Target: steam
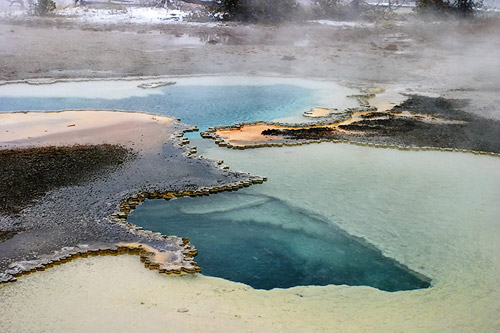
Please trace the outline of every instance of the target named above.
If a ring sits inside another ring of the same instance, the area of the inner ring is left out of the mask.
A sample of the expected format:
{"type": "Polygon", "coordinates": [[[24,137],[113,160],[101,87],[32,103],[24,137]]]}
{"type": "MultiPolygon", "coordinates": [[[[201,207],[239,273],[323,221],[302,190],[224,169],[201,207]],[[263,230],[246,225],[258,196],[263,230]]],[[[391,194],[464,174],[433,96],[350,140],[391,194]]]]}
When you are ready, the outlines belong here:
{"type": "MultiPolygon", "coordinates": [[[[380,87],[397,86],[409,93],[416,91],[432,92],[447,97],[471,99],[469,111],[500,119],[498,88],[500,84],[500,64],[498,60],[500,22],[495,13],[484,13],[472,20],[448,18],[426,20],[412,12],[411,8],[401,7],[392,12],[380,7],[364,7],[364,20],[286,21],[276,25],[254,25],[203,23],[154,24],[131,24],[113,21],[113,12],[109,10],[102,13],[108,18],[105,22],[79,19],[78,15],[91,15],[83,11],[75,17],[65,17],[37,19],[23,17],[6,19],[0,27],[0,43],[2,50],[1,80],[36,78],[62,78],[143,76],[154,75],[217,75],[221,74],[294,76],[336,80],[358,87],[380,87]]],[[[169,11],[200,8],[188,3],[178,10],[172,2],[169,11]]]]}

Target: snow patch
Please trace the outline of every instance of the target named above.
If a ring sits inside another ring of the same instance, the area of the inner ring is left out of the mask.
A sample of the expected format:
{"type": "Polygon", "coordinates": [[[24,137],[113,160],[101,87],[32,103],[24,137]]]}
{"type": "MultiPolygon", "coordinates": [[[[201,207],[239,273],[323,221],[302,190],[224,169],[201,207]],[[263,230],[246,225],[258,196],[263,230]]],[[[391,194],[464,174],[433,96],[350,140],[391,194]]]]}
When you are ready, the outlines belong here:
{"type": "Polygon", "coordinates": [[[187,12],[175,9],[157,8],[139,8],[131,7],[118,10],[116,9],[100,9],[92,8],[76,7],[57,11],[57,15],[61,16],[74,17],[78,20],[88,23],[107,24],[117,24],[121,23],[136,24],[159,24],[167,22],[182,22],[190,14],[187,12]]]}
{"type": "Polygon", "coordinates": [[[346,21],[342,21],[322,20],[311,20],[310,23],[314,23],[322,25],[332,26],[342,28],[368,27],[372,27],[376,24],[372,23],[362,22],[346,21]]]}
{"type": "Polygon", "coordinates": [[[11,9],[10,8],[6,10],[0,10],[0,18],[16,18],[21,17],[26,15],[27,13],[25,9],[18,9],[19,7],[11,9]]]}

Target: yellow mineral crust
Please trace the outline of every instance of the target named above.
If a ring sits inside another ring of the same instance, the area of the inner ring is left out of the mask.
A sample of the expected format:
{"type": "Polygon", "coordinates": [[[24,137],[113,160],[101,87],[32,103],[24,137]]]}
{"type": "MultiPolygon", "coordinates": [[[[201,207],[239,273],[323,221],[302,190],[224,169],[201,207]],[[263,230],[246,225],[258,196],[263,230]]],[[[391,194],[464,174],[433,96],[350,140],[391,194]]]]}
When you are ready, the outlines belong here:
{"type": "MultiPolygon", "coordinates": [[[[393,112],[384,107],[382,111],[378,110],[373,110],[370,100],[377,97],[374,95],[361,95],[357,97],[360,103],[365,103],[368,110],[363,109],[353,112],[348,119],[338,122],[306,125],[298,126],[282,124],[265,123],[240,125],[230,128],[217,128],[212,134],[216,142],[220,146],[224,146],[238,149],[285,145],[299,145],[307,142],[301,141],[283,143],[287,140],[282,136],[276,135],[265,135],[261,133],[268,129],[287,130],[308,129],[325,127],[333,129],[344,134],[363,135],[362,131],[347,130],[340,127],[363,121],[386,119],[390,117],[398,117],[412,119],[423,122],[435,124],[463,124],[467,122],[463,121],[450,120],[427,114],[422,114],[406,111],[393,112]]],[[[313,112],[326,112],[333,109],[319,108],[315,108],[313,112]]],[[[314,142],[315,140],[305,140],[306,141],[314,142]]],[[[318,142],[323,140],[316,140],[318,142]]]]}
{"type": "Polygon", "coordinates": [[[317,118],[325,117],[332,113],[335,109],[331,108],[320,107],[317,107],[313,108],[309,111],[304,113],[304,116],[308,117],[317,118]]]}

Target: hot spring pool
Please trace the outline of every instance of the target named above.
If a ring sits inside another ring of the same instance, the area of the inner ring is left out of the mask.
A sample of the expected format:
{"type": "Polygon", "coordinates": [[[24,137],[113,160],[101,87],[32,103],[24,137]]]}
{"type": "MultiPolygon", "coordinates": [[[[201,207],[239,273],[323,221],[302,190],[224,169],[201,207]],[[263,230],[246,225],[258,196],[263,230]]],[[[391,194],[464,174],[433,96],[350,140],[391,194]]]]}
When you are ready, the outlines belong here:
{"type": "Polygon", "coordinates": [[[129,218],[131,222],[145,228],[190,238],[200,251],[197,259],[205,274],[245,283],[257,288],[267,289],[300,285],[342,284],[371,286],[386,291],[406,290],[427,287],[430,279],[439,284],[450,279],[473,279],[484,271],[492,260],[488,253],[497,247],[493,235],[498,234],[497,201],[500,196],[500,164],[497,158],[456,153],[403,151],[327,143],[317,145],[236,151],[215,146],[209,141],[196,142],[204,156],[222,159],[234,169],[269,176],[269,182],[232,193],[223,193],[200,198],[182,198],[167,202],[154,200],[138,207],[129,218]],[[464,270],[468,273],[457,276],[457,272],[464,270]],[[482,259],[471,262],[470,256],[482,259]]]}
{"type": "MultiPolygon", "coordinates": [[[[500,269],[494,255],[500,250],[495,239],[500,228],[497,208],[500,195],[500,163],[498,158],[457,153],[400,151],[329,143],[305,146],[236,151],[217,147],[211,141],[195,140],[201,154],[213,159],[223,159],[232,169],[267,176],[270,181],[233,193],[226,193],[200,198],[182,198],[167,202],[149,201],[137,208],[130,217],[130,221],[145,228],[190,238],[200,252],[197,260],[205,274],[242,282],[260,289],[285,288],[300,285],[346,284],[371,286],[386,291],[404,290],[428,287],[431,278],[433,286],[448,285],[477,285],[479,276],[487,286],[500,269]]],[[[140,110],[177,117],[202,129],[210,126],[231,124],[243,121],[285,119],[293,121],[305,121],[300,115],[314,106],[329,106],[341,109],[355,106],[356,101],[345,97],[357,92],[331,83],[278,79],[233,78],[217,78],[177,79],[175,85],[152,89],[140,89],[134,81],[104,82],[72,82],[44,86],[12,85],[0,87],[0,109],[4,111],[27,110],[96,109],[140,110]]]]}
{"type": "Polygon", "coordinates": [[[365,285],[388,291],[406,290],[429,287],[429,279],[418,275],[392,260],[383,256],[381,252],[361,239],[349,235],[334,225],[307,211],[276,198],[245,189],[234,193],[222,193],[200,198],[180,198],[167,203],[157,200],[149,200],[132,214],[128,221],[147,229],[190,238],[199,251],[196,260],[206,275],[220,277],[233,281],[245,283],[257,289],[287,288],[302,285],[326,285],[330,284],[365,285]]]}
{"type": "MultiPolygon", "coordinates": [[[[220,209],[219,202],[228,202],[223,199],[200,201],[190,207],[188,198],[185,203],[159,202],[139,208],[131,215],[142,216],[148,210],[166,212],[163,222],[168,233],[169,216],[194,216],[200,226],[206,221],[199,214],[207,213],[209,222],[224,223],[230,215],[232,223],[239,223],[271,226],[265,237],[272,237],[275,229],[287,234],[288,244],[282,246],[282,253],[289,251],[303,256],[298,260],[304,267],[320,267],[337,255],[344,256],[350,265],[355,265],[352,258],[362,256],[356,274],[369,279],[385,279],[375,269],[389,270],[390,258],[431,279],[433,286],[449,283],[462,285],[490,279],[489,273],[499,268],[495,255],[499,249],[496,238],[499,233],[498,204],[500,196],[500,159],[494,157],[434,151],[401,151],[393,149],[380,149],[344,144],[326,143],[304,146],[254,149],[245,151],[225,149],[201,140],[197,144],[205,157],[223,159],[232,169],[269,176],[268,182],[248,188],[240,192],[226,194],[231,199],[225,210],[220,209]],[[298,233],[310,236],[312,245],[302,246],[298,233]],[[335,243],[346,245],[340,239],[356,243],[334,250],[335,243]],[[366,263],[377,259],[379,266],[366,263]],[[376,257],[380,250],[385,258],[376,257]],[[332,235],[339,232],[338,239],[332,235]],[[310,259],[311,266],[305,264],[310,259]]],[[[380,289],[391,290],[386,285],[380,289]]],[[[308,271],[314,276],[314,268],[308,271]]],[[[325,271],[318,269],[320,275],[325,271]]]]}
{"type": "Polygon", "coordinates": [[[176,78],[165,80],[176,84],[152,89],[143,89],[138,86],[159,80],[133,81],[110,81],[70,82],[41,85],[13,84],[0,87],[0,111],[24,111],[81,110],[113,110],[140,111],[178,118],[187,124],[196,125],[203,131],[212,126],[229,125],[239,122],[253,121],[257,120],[264,121],[283,119],[302,122],[311,121],[311,119],[302,117],[302,113],[318,106],[334,107],[341,109],[358,106],[356,100],[345,96],[358,93],[357,90],[344,87],[332,82],[317,82],[308,80],[268,78],[229,77],[207,78],[176,78]]]}

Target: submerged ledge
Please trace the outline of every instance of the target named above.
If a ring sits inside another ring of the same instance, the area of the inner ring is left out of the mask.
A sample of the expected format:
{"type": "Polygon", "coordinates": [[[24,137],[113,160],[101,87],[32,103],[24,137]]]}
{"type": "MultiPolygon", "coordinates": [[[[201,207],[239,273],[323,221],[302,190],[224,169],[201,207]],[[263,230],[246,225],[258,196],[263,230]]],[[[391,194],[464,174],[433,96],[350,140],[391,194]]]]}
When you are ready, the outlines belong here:
{"type": "MultiPolygon", "coordinates": [[[[82,128],[76,138],[91,137],[92,144],[101,144],[111,139],[118,143],[127,138],[126,146],[133,151],[133,157],[116,167],[99,170],[105,173],[77,184],[60,184],[46,193],[39,199],[17,213],[1,212],[2,232],[18,232],[11,237],[0,242],[0,282],[9,282],[24,274],[42,270],[79,257],[91,255],[111,255],[125,253],[140,255],[146,266],[164,273],[194,273],[200,271],[193,259],[197,252],[187,239],[141,230],[124,222],[123,214],[132,208],[134,198],[198,195],[225,190],[232,190],[255,183],[262,183],[266,178],[237,172],[232,172],[220,162],[214,162],[195,155],[197,148],[188,146],[189,140],[183,137],[185,132],[193,131],[197,128],[184,125],[172,119],[151,114],[124,112],[115,112],[106,115],[121,120],[106,128],[105,135],[97,139],[91,135],[95,127],[82,128]],[[124,125],[129,117],[141,117],[144,121],[135,130],[133,138],[123,133],[124,125]],[[148,137],[153,137],[147,143],[141,142],[148,137]]],[[[57,134],[57,140],[47,135],[20,140],[0,141],[14,151],[17,144],[23,148],[30,147],[31,151],[43,150],[46,142],[51,142],[52,146],[63,147],[55,143],[74,136],[71,131],[81,127],[77,121],[65,127],[63,132],[57,134]]],[[[66,117],[71,111],[56,112],[36,112],[37,117],[66,117]]],[[[107,111],[78,111],[78,115],[84,118],[105,115],[107,111]]],[[[16,113],[16,117],[30,117],[32,113],[16,113]]],[[[97,122],[96,128],[102,133],[101,123],[97,122]]],[[[0,116],[10,116],[14,113],[1,113],[0,116]]],[[[37,125],[41,124],[37,118],[37,125]]]]}

